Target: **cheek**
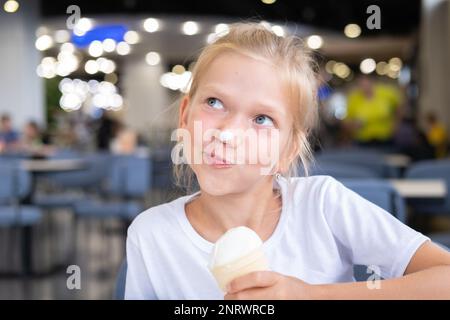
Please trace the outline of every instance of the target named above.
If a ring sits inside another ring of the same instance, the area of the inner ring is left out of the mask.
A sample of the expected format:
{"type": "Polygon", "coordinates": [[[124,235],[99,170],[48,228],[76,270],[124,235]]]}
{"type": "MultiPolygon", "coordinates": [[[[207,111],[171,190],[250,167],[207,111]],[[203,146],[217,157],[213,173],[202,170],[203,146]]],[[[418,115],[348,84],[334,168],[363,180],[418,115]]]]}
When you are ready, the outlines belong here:
{"type": "Polygon", "coordinates": [[[259,138],[258,149],[259,147],[258,164],[259,164],[261,173],[265,175],[267,174],[271,174],[274,172],[272,170],[281,165],[283,167],[285,166],[284,161],[285,163],[287,146],[289,141],[289,137],[288,133],[282,130],[274,130],[269,133],[271,134],[260,135],[259,138]]]}
{"type": "Polygon", "coordinates": [[[202,123],[202,126],[205,127],[210,126],[214,122],[214,118],[212,114],[207,112],[204,109],[201,105],[196,105],[192,107],[189,122],[192,124],[198,122],[202,123]]]}
{"type": "MultiPolygon", "coordinates": [[[[192,148],[193,153],[198,155],[202,152],[205,141],[203,140],[207,139],[207,135],[205,133],[210,130],[218,128],[217,118],[210,114],[201,110],[201,107],[196,107],[193,109],[189,119],[187,128],[190,133],[190,141],[192,148]]],[[[211,140],[210,136],[207,140],[211,140]]]]}
{"type": "Polygon", "coordinates": [[[198,115],[197,121],[202,124],[201,125],[202,136],[206,136],[205,133],[207,131],[214,130],[212,129],[217,129],[219,126],[219,124],[216,117],[212,115],[205,112],[199,112],[199,117],[198,115]]]}
{"type": "MultiPolygon", "coordinates": [[[[266,132],[262,132],[258,134],[258,141],[247,144],[250,146],[257,146],[258,149],[257,152],[263,157],[266,162],[271,158],[271,162],[277,161],[280,158],[282,151],[287,139],[283,133],[276,129],[273,129],[266,132]]],[[[256,152],[253,149],[252,152],[256,152]]],[[[251,147],[254,149],[256,147],[251,147]]]]}
{"type": "Polygon", "coordinates": [[[211,115],[205,112],[200,111],[196,113],[196,115],[195,120],[194,120],[196,128],[196,135],[195,140],[199,142],[203,141],[205,138],[205,132],[209,130],[217,128],[217,122],[215,118],[211,115]]]}

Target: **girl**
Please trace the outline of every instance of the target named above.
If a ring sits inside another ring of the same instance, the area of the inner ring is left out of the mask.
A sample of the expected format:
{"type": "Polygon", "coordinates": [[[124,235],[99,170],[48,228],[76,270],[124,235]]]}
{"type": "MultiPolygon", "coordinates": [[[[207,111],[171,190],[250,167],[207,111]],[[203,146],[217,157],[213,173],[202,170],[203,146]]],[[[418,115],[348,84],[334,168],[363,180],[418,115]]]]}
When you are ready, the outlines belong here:
{"type": "Polygon", "coordinates": [[[180,181],[197,182],[200,188],[197,192],[149,209],[137,217],[129,228],[127,242],[127,271],[125,297],[131,299],[307,299],[313,298],[346,299],[450,298],[450,254],[434,244],[426,237],[398,221],[387,212],[362,198],[331,177],[319,176],[293,178],[298,159],[306,170],[311,154],[307,138],[315,122],[317,111],[316,99],[317,83],[311,59],[297,37],[279,37],[262,25],[254,23],[239,23],[231,26],[229,32],[205,48],[200,55],[194,68],[190,88],[180,103],[179,127],[183,132],[182,163],[175,166],[176,174],[180,181]],[[263,247],[272,271],[254,272],[236,279],[229,284],[225,296],[220,290],[207,266],[215,242],[227,229],[244,225],[254,230],[264,242],[263,247]],[[353,282],[353,264],[376,266],[384,279],[374,286],[364,282],[353,282]],[[270,165],[260,159],[249,161],[257,146],[264,151],[270,150],[270,165]],[[239,159],[229,155],[242,150],[251,150],[239,159]],[[262,173],[268,166],[270,174],[262,173]],[[237,132],[253,133],[243,135],[237,132]]]}

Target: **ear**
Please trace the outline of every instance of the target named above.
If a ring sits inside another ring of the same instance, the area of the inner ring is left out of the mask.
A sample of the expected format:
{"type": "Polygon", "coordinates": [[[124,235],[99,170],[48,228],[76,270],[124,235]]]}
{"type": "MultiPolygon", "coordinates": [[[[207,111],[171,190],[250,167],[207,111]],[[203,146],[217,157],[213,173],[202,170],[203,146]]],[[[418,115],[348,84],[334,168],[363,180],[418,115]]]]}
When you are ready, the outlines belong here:
{"type": "Polygon", "coordinates": [[[184,128],[187,126],[188,114],[188,108],[190,100],[188,96],[186,94],[182,99],[180,103],[179,112],[179,118],[178,127],[180,128],[184,128]]]}

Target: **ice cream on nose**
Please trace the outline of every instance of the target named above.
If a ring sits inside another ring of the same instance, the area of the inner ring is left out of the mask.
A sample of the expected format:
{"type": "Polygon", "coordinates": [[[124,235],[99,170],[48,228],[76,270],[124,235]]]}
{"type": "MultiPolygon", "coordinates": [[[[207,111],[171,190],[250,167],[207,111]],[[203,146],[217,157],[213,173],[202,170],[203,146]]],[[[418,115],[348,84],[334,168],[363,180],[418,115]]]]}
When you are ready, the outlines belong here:
{"type": "Polygon", "coordinates": [[[263,251],[262,246],[263,242],[255,232],[249,228],[241,226],[229,230],[220,237],[215,244],[212,255],[209,267],[217,282],[222,291],[226,291],[226,286],[231,280],[254,271],[261,271],[268,270],[268,263],[263,251]]]}
{"type": "Polygon", "coordinates": [[[232,132],[228,130],[225,130],[220,132],[219,139],[223,142],[227,142],[233,139],[233,132],[232,132]]]}

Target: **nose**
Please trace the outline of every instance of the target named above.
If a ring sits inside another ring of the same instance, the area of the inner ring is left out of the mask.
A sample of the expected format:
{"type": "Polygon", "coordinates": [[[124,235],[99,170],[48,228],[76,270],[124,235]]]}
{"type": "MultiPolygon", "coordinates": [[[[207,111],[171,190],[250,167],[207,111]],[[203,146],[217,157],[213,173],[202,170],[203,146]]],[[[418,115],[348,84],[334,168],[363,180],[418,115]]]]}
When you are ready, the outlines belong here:
{"type": "Polygon", "coordinates": [[[242,137],[243,132],[245,132],[246,128],[246,122],[244,117],[238,114],[233,114],[225,119],[216,127],[217,129],[215,137],[219,142],[226,144],[230,146],[236,147],[240,144],[242,137]]]}
{"type": "Polygon", "coordinates": [[[226,143],[227,143],[233,140],[234,136],[234,133],[230,130],[224,130],[220,132],[219,137],[218,137],[221,142],[226,143]]]}

